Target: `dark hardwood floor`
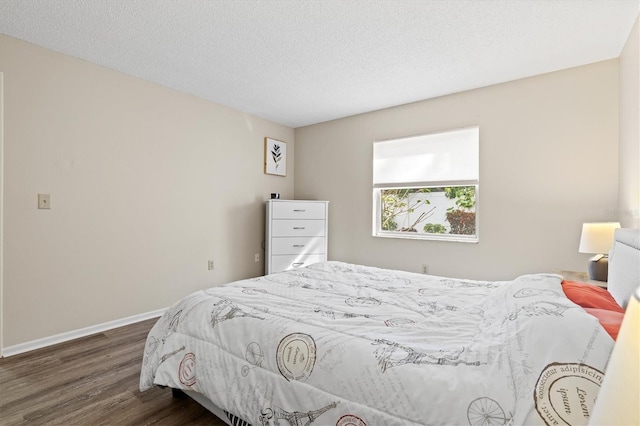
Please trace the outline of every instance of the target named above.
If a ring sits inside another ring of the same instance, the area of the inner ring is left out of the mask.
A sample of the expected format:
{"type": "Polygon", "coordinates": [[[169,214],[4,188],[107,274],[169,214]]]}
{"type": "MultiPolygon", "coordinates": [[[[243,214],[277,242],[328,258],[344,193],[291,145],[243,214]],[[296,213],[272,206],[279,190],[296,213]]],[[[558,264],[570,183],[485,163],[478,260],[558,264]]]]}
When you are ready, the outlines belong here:
{"type": "Polygon", "coordinates": [[[161,389],[157,387],[141,393],[138,389],[139,374],[146,335],[157,320],[153,319],[23,354],[0,359],[0,425],[44,424],[77,425],[142,425],[149,424],[172,425],[210,425],[221,426],[226,424],[189,398],[179,399],[172,397],[171,389],[161,389]]]}

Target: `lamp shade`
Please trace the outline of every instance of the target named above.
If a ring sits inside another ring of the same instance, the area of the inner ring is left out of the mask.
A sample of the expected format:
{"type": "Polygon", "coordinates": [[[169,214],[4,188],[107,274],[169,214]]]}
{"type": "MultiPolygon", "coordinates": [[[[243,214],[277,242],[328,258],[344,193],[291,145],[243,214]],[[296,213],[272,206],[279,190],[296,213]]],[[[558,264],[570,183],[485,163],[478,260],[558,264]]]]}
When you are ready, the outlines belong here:
{"type": "Polygon", "coordinates": [[[631,297],[619,333],[606,369],[604,377],[590,420],[589,425],[640,425],[640,286],[631,297]]]}
{"type": "Polygon", "coordinates": [[[602,254],[607,254],[611,248],[614,240],[614,235],[615,229],[620,228],[620,222],[603,222],[599,223],[583,223],[579,249],[579,253],[602,254]]]}

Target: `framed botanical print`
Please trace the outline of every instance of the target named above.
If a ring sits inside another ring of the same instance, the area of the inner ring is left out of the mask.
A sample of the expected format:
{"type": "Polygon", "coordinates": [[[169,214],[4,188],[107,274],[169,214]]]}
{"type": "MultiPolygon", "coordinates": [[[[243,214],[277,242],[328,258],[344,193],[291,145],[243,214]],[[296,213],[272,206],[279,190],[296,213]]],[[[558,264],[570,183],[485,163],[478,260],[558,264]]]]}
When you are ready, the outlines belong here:
{"type": "Polygon", "coordinates": [[[265,137],[264,140],[265,153],[264,160],[264,173],[273,175],[286,176],[287,159],[286,142],[276,140],[271,138],[265,137]]]}

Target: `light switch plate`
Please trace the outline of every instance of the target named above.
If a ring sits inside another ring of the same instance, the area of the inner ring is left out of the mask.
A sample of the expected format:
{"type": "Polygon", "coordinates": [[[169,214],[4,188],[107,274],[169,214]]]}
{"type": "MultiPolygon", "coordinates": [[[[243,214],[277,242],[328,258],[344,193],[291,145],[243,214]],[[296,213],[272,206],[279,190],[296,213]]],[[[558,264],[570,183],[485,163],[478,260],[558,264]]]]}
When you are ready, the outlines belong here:
{"type": "Polygon", "coordinates": [[[51,202],[50,198],[50,194],[38,194],[38,209],[51,209],[50,204],[51,202]]]}

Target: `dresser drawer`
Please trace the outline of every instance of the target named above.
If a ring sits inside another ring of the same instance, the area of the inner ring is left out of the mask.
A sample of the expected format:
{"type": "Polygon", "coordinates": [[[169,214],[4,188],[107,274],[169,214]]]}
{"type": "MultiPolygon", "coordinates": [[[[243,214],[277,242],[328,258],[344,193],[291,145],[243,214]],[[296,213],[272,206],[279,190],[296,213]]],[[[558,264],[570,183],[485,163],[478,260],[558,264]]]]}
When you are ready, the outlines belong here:
{"type": "Polygon", "coordinates": [[[325,236],[325,221],[321,220],[273,220],[271,232],[272,237],[282,237],[305,236],[325,236]]]}
{"type": "Polygon", "coordinates": [[[273,202],[272,209],[272,219],[325,219],[326,211],[326,203],[306,202],[273,202]]]}
{"type": "Polygon", "coordinates": [[[272,241],[272,255],[298,254],[325,254],[325,237],[287,237],[285,238],[274,238],[272,241]]]}
{"type": "Polygon", "coordinates": [[[310,255],[274,255],[271,259],[271,267],[272,271],[283,271],[303,267],[326,260],[326,255],[322,254],[310,255]]]}

